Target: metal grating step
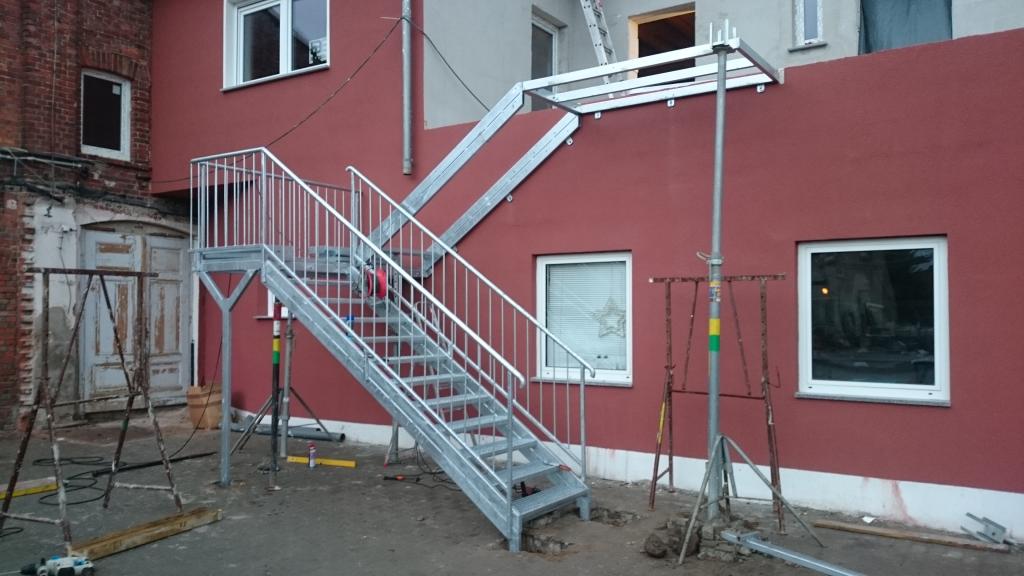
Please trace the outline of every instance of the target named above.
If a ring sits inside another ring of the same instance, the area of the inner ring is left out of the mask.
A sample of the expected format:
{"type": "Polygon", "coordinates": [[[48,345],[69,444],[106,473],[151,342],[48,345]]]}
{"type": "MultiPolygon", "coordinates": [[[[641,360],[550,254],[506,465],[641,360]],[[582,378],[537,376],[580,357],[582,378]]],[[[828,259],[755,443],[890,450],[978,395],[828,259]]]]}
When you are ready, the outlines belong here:
{"type": "Polygon", "coordinates": [[[448,422],[448,426],[455,432],[463,432],[471,430],[480,430],[494,427],[496,425],[507,421],[507,417],[502,415],[493,414],[448,422]]]}
{"type": "MultiPolygon", "coordinates": [[[[512,475],[512,485],[559,469],[559,465],[543,462],[531,462],[523,464],[515,465],[511,469],[512,475]]],[[[502,480],[506,479],[508,473],[506,469],[499,469],[495,472],[502,480]]]]}
{"type": "Polygon", "coordinates": [[[488,394],[478,393],[466,393],[430,398],[424,400],[426,404],[432,408],[442,409],[459,408],[471,406],[476,406],[482,400],[486,400],[492,398],[488,394]]]}
{"type": "Polygon", "coordinates": [[[512,501],[513,509],[524,519],[534,518],[567,505],[578,497],[586,496],[589,492],[589,488],[582,484],[577,486],[554,486],[522,498],[512,501]]]}
{"type": "MultiPolygon", "coordinates": [[[[507,454],[508,446],[508,441],[504,438],[496,441],[478,445],[473,447],[473,452],[482,458],[486,458],[498,455],[503,455],[507,454]]],[[[537,440],[527,437],[515,437],[512,442],[512,448],[513,452],[522,450],[538,445],[537,440]]]]}
{"type": "Polygon", "coordinates": [[[398,335],[390,334],[382,336],[372,336],[362,337],[362,340],[370,344],[404,344],[411,345],[425,343],[430,339],[423,335],[398,335]]]}
{"type": "Polygon", "coordinates": [[[397,356],[386,358],[387,364],[394,366],[404,364],[434,364],[442,362],[449,359],[448,357],[444,356],[429,354],[420,354],[416,355],[397,356]]]}
{"type": "Polygon", "coordinates": [[[470,380],[468,376],[463,374],[434,374],[430,375],[424,375],[407,377],[403,379],[409,386],[426,386],[434,384],[452,384],[465,383],[470,380]]]}

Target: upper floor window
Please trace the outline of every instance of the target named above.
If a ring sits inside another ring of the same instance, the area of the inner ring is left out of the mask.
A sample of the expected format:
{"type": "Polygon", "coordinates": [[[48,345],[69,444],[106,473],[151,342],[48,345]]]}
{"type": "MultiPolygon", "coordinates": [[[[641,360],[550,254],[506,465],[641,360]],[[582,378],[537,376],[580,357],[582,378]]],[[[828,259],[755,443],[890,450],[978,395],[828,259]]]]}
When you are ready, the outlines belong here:
{"type": "Polygon", "coordinates": [[[800,393],[807,396],[921,403],[949,403],[949,337],[946,238],[937,237],[807,243],[800,245],[798,251],[800,393]]]}
{"type": "Polygon", "coordinates": [[[225,0],[225,86],[232,86],[315,68],[328,64],[328,0],[266,0],[253,2],[225,0]]]}
{"type": "Polygon", "coordinates": [[[904,0],[897,2],[889,0],[861,0],[860,53],[865,54],[890,49],[925,43],[951,39],[952,35],[952,11],[951,0],[904,0]]]}
{"type": "Polygon", "coordinates": [[[795,41],[797,46],[811,45],[823,42],[822,25],[822,0],[795,0],[795,41]]]}
{"type": "MultiPolygon", "coordinates": [[[[631,16],[629,20],[629,54],[631,58],[648,56],[695,46],[695,12],[692,4],[676,7],[648,14],[631,16]]],[[[637,77],[642,77],[689,68],[695,64],[691,59],[642,69],[636,72],[637,77]]]]}
{"type": "Polygon", "coordinates": [[[82,72],[81,83],[81,153],[128,161],[130,159],[130,144],[131,84],[128,80],[106,73],[90,70],[82,72]]]}

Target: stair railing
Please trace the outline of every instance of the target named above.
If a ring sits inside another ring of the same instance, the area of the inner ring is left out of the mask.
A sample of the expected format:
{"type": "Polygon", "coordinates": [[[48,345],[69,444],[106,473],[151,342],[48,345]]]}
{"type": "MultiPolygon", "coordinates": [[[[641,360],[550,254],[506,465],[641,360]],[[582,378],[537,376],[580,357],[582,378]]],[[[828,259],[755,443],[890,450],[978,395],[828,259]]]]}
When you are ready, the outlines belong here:
{"type": "MultiPolygon", "coordinates": [[[[513,416],[516,390],[526,383],[523,375],[429,291],[384,250],[374,244],[339,211],[359,204],[349,196],[337,208],[305,183],[267,149],[258,148],[193,160],[191,210],[195,227],[193,249],[214,252],[244,247],[259,247],[266,252],[265,258],[293,281],[306,297],[300,307],[312,306],[331,319],[338,330],[365,354],[373,369],[390,379],[397,391],[396,407],[412,401],[457,448],[448,454],[481,471],[487,479],[488,490],[506,501],[506,513],[511,517],[512,488],[494,461],[488,462],[474,452],[466,435],[481,435],[493,425],[455,432],[439,409],[431,407],[388,361],[392,351],[408,353],[418,345],[417,335],[387,328],[413,315],[412,302],[422,302],[439,319],[432,323],[433,343],[460,342],[472,348],[474,362],[466,367],[482,380],[493,383],[505,391],[507,417],[513,416]],[[357,332],[351,325],[358,319],[381,321],[357,332]],[[367,311],[376,304],[384,304],[384,315],[367,311]],[[380,340],[387,340],[388,353],[380,352],[380,340]]],[[[511,462],[513,450],[510,436],[505,462],[511,462]]]]}
{"type": "MultiPolygon", "coordinates": [[[[401,226],[380,249],[395,256],[405,269],[413,271],[426,290],[492,346],[496,353],[509,360],[518,372],[531,375],[524,390],[511,394],[502,386],[492,385],[495,394],[513,403],[518,418],[566,457],[565,462],[582,478],[586,479],[586,377],[594,375],[594,368],[471,264],[356,168],[350,166],[351,194],[359,209],[358,221],[367,236],[383,222],[402,222],[401,226]]],[[[475,342],[454,340],[456,347],[470,358],[475,354],[475,342]]]]}

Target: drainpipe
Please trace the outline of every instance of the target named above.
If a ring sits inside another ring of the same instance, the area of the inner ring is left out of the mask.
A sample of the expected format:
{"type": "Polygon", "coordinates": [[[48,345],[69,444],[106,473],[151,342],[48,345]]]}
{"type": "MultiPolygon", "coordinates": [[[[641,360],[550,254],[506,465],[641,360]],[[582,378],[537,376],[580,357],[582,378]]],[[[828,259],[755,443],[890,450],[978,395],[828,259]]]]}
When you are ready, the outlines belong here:
{"type": "Polygon", "coordinates": [[[402,0],[402,68],[403,144],[403,154],[402,171],[404,175],[411,175],[413,162],[412,151],[412,55],[411,51],[412,19],[412,0],[402,0]]]}

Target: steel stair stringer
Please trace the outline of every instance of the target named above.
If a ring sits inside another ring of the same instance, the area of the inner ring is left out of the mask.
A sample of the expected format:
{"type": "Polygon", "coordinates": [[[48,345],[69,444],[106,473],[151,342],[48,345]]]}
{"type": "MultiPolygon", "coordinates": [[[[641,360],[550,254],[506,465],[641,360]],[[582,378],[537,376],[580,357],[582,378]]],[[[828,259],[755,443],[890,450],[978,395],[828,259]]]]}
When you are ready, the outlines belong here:
{"type": "MultiPolygon", "coordinates": [[[[420,445],[509,541],[510,550],[519,550],[523,524],[530,519],[575,502],[585,511],[589,508],[589,487],[574,475],[556,468],[542,475],[551,485],[539,493],[511,501],[512,490],[507,480],[508,468],[490,468],[479,458],[473,458],[467,445],[438,414],[426,408],[425,402],[390,369],[388,362],[328,308],[317,305],[296,274],[267,248],[261,274],[264,284],[310,331],[325,347],[420,445]]],[[[511,467],[512,474],[529,473],[531,469],[546,469],[545,463],[559,462],[545,446],[523,425],[513,418],[511,428],[507,426],[508,413],[500,400],[492,396],[479,405],[481,415],[496,417],[495,428],[505,435],[510,428],[513,441],[519,443],[537,442],[533,446],[517,451],[526,464],[511,467]]],[[[438,352],[440,344],[428,341],[417,345],[417,353],[438,352]]],[[[468,377],[463,392],[483,393],[484,386],[468,377]]],[[[399,330],[424,332],[413,318],[399,325],[399,330]]],[[[453,361],[447,361],[444,369],[454,375],[467,373],[453,361]]]]}

